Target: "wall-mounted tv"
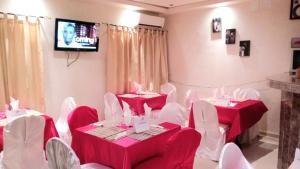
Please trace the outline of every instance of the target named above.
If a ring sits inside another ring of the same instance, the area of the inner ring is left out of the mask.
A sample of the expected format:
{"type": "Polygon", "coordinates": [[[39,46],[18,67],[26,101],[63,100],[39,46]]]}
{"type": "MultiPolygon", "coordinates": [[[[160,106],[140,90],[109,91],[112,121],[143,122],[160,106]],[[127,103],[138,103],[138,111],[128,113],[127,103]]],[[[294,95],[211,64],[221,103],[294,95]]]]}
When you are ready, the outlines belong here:
{"type": "Polygon", "coordinates": [[[57,18],[55,24],[55,39],[54,46],[55,50],[64,51],[98,51],[99,41],[99,39],[97,35],[97,27],[96,23],[72,20],[64,19],[57,18]]]}

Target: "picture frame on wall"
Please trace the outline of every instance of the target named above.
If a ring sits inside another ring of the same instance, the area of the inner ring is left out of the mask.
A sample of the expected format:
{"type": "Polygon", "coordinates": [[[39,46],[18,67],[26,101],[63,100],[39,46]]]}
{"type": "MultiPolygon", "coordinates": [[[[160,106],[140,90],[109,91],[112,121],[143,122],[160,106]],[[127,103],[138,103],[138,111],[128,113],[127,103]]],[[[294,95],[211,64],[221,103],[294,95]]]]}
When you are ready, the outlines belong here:
{"type": "Polygon", "coordinates": [[[292,38],[291,41],[291,48],[300,48],[300,37],[294,37],[296,38],[292,38]]]}
{"type": "Polygon", "coordinates": [[[226,29],[226,36],[225,43],[228,44],[235,44],[236,34],[236,29],[226,29]]]}
{"type": "Polygon", "coordinates": [[[212,23],[212,32],[214,33],[218,33],[222,31],[222,22],[221,18],[213,18],[212,23]]]}
{"type": "Polygon", "coordinates": [[[291,0],[291,5],[290,14],[290,18],[291,20],[300,19],[300,0],[291,0]]]}
{"type": "Polygon", "coordinates": [[[240,45],[239,56],[243,57],[246,56],[250,56],[250,50],[251,44],[250,40],[246,40],[244,41],[240,41],[240,45]]]}

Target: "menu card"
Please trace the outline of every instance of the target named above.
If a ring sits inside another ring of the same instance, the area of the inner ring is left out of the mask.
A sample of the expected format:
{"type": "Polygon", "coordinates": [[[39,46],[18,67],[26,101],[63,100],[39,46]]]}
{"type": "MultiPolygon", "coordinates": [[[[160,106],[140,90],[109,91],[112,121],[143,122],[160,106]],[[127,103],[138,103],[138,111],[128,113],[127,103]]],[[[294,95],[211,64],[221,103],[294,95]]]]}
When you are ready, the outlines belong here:
{"type": "Polygon", "coordinates": [[[134,116],[133,120],[134,126],[133,124],[135,132],[138,133],[148,130],[149,130],[149,123],[146,117],[144,116],[134,116]]]}
{"type": "Polygon", "coordinates": [[[117,134],[123,132],[127,130],[117,127],[96,127],[96,128],[86,131],[86,133],[102,138],[106,138],[117,134]]]}
{"type": "Polygon", "coordinates": [[[140,140],[140,141],[145,140],[153,136],[157,135],[166,131],[166,129],[162,127],[152,127],[148,130],[140,133],[133,133],[128,135],[128,137],[133,139],[140,140]]]}

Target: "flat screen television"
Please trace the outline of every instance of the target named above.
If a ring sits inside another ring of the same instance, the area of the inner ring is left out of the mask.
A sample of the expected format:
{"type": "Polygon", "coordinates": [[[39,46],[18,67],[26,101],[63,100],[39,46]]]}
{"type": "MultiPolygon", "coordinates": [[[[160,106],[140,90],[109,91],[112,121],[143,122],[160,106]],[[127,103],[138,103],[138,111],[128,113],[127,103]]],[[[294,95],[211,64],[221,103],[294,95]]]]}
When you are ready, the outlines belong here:
{"type": "Polygon", "coordinates": [[[80,21],[64,19],[57,18],[55,24],[55,39],[54,46],[55,50],[64,51],[98,51],[99,41],[99,39],[97,35],[97,27],[96,23],[80,21]]]}
{"type": "Polygon", "coordinates": [[[293,53],[293,57],[292,70],[295,70],[300,67],[300,50],[294,50],[293,53]]]}

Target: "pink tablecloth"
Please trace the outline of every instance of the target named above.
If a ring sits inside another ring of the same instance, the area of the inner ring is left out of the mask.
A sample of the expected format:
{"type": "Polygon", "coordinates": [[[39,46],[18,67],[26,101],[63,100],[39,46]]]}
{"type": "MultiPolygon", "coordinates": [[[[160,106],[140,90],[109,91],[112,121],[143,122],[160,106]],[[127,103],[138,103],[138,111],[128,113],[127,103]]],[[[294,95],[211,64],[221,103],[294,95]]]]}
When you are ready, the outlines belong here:
{"type": "MultiPolygon", "coordinates": [[[[235,138],[259,121],[265,112],[269,110],[267,108],[265,105],[262,101],[252,100],[247,100],[242,102],[236,103],[238,104],[233,107],[226,107],[216,106],[217,111],[219,120],[219,123],[226,124],[230,127],[228,132],[227,133],[226,138],[226,142],[231,142],[235,141],[235,138]]],[[[189,122],[189,127],[195,128],[193,113],[193,110],[191,110],[189,122]]]]}
{"type": "Polygon", "coordinates": [[[130,169],[134,165],[146,159],[161,153],[164,145],[170,136],[180,130],[180,127],[181,126],[169,123],[164,123],[160,125],[162,126],[168,129],[168,130],[160,134],[147,139],[142,141],[140,141],[126,137],[120,139],[115,141],[109,141],[86,133],[84,132],[96,127],[91,125],[76,129],[73,136],[72,147],[76,153],[80,160],[82,164],[86,163],[97,162],[111,167],[115,169],[130,169]]]}
{"type": "MultiPolygon", "coordinates": [[[[48,140],[53,137],[59,137],[59,135],[56,129],[54,122],[52,118],[46,115],[43,115],[43,116],[45,119],[44,137],[44,148],[45,150],[45,146],[48,140]]],[[[4,126],[0,126],[0,151],[4,150],[3,149],[3,132],[4,126]]],[[[0,112],[0,119],[6,118],[6,117],[3,112],[0,112]]]]}
{"type": "Polygon", "coordinates": [[[117,99],[118,98],[121,105],[122,105],[122,101],[124,101],[128,103],[132,111],[133,110],[137,115],[141,115],[144,114],[144,103],[145,103],[154,110],[156,109],[160,109],[165,105],[167,96],[166,94],[161,94],[158,96],[154,96],[150,98],[143,97],[143,95],[137,95],[137,97],[122,97],[122,95],[117,95],[117,99]]]}

